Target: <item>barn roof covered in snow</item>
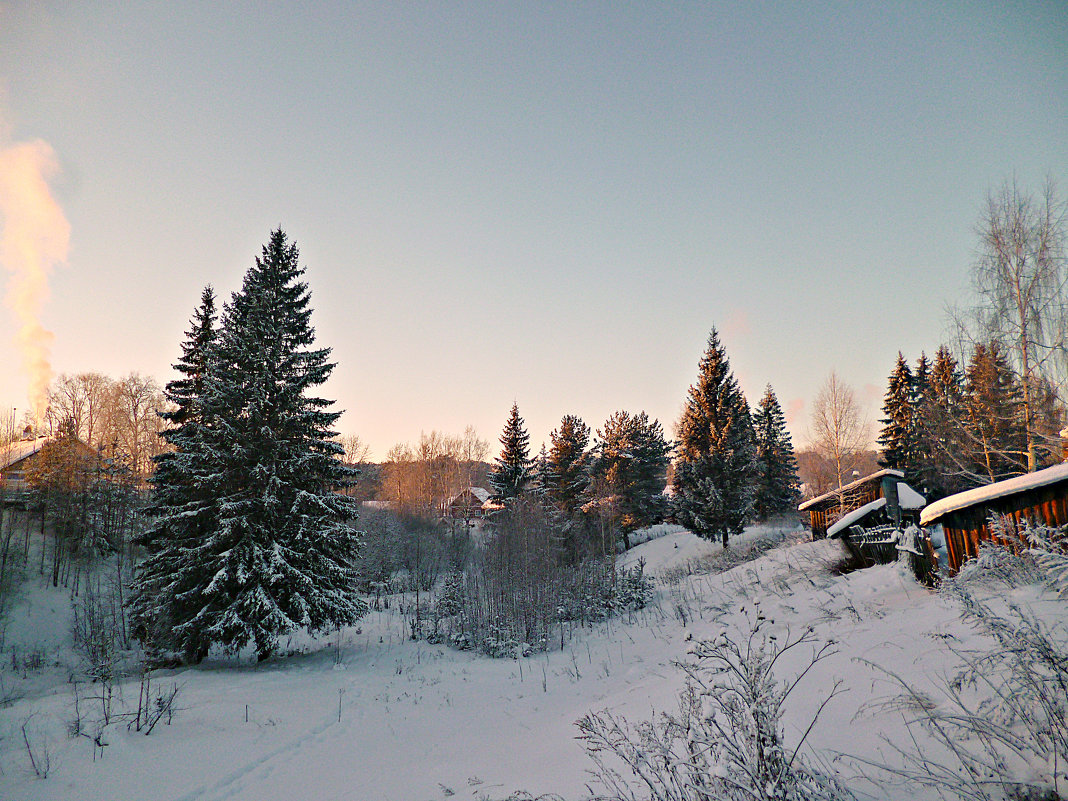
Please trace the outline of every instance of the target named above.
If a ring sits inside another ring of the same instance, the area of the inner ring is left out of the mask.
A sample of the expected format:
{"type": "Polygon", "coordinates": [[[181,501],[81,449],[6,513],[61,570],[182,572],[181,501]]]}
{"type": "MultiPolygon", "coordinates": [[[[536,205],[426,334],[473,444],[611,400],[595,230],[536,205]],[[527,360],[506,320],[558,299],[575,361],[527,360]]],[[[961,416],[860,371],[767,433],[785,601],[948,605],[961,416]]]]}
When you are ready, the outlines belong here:
{"type": "Polygon", "coordinates": [[[847,493],[877,479],[881,480],[885,476],[893,476],[899,478],[904,478],[903,472],[893,469],[885,469],[859,479],[838,489],[833,490],[817,497],[804,502],[798,506],[798,511],[805,511],[812,507],[847,493]]]}
{"type": "Polygon", "coordinates": [[[969,490],[949,496],[926,507],[921,516],[921,525],[929,525],[947,514],[996,499],[1039,488],[1062,481],[1068,481],[1068,462],[1029,474],[1012,478],[969,490]]]}

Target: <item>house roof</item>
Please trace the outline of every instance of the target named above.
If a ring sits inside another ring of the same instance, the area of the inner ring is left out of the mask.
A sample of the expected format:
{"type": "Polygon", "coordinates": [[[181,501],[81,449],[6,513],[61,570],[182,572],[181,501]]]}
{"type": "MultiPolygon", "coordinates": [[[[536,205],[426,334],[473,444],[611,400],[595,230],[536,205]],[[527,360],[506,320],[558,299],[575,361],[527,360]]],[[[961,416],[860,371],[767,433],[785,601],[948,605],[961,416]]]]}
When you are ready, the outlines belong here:
{"type": "Polygon", "coordinates": [[[798,506],[798,511],[804,511],[824,501],[837,497],[876,479],[880,479],[885,476],[890,475],[900,478],[904,478],[903,472],[895,469],[885,469],[859,479],[838,489],[833,490],[817,497],[804,502],[798,506]]]}
{"type": "Polygon", "coordinates": [[[1068,463],[1064,463],[1032,473],[997,482],[952,495],[935,502],[925,508],[920,519],[921,525],[929,525],[949,513],[997,499],[1062,481],[1068,480],[1068,463]]]}
{"type": "Polygon", "coordinates": [[[827,529],[827,538],[833,538],[870,513],[875,511],[885,506],[887,502],[886,498],[879,498],[852,511],[846,514],[827,529]]]}
{"type": "Polygon", "coordinates": [[[38,451],[50,440],[46,437],[40,437],[33,440],[26,440],[16,441],[0,447],[0,470],[4,470],[38,451]]]}
{"type": "Polygon", "coordinates": [[[481,504],[483,504],[490,499],[491,495],[490,491],[480,487],[470,486],[448,498],[445,504],[451,504],[461,498],[464,494],[468,492],[481,504]]]}

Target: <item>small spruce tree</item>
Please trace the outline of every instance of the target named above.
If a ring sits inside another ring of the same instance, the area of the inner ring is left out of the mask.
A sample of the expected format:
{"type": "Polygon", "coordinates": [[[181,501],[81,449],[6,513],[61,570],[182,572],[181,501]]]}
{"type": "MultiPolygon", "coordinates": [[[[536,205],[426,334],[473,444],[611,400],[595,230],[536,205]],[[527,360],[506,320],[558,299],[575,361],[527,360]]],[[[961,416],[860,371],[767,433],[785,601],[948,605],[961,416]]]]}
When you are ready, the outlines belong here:
{"type": "Polygon", "coordinates": [[[489,481],[494,493],[494,499],[500,501],[509,501],[519,497],[528,489],[533,477],[533,461],[529,455],[529,438],[523,419],[519,416],[518,406],[514,403],[500,438],[502,449],[489,476],[489,481]]]}
{"type": "Polygon", "coordinates": [[[566,514],[573,515],[579,509],[589,483],[589,455],[587,451],[590,439],[590,429],[579,417],[572,415],[565,415],[562,419],[559,427],[550,433],[551,445],[548,456],[552,474],[550,496],[566,514]]]}
{"type": "Polygon", "coordinates": [[[877,440],[882,449],[880,463],[883,467],[901,470],[911,476],[914,471],[913,461],[916,448],[915,441],[914,386],[913,373],[900,351],[895,366],[888,380],[888,387],[883,406],[884,417],[881,421],[883,425],[882,433],[877,440]]]}
{"type": "Polygon", "coordinates": [[[795,454],[782,409],[770,384],[752,417],[756,443],[757,481],[754,503],[754,513],[758,519],[765,520],[773,516],[795,512],[800,499],[800,485],[795,454]]]}
{"type": "Polygon", "coordinates": [[[755,439],[748,405],[730,367],[726,353],[714,328],[710,334],[706,351],[700,362],[697,382],[690,387],[688,398],[678,426],[678,454],[673,481],[675,515],[678,521],[703,538],[712,539],[718,536],[726,548],[730,536],[740,533],[753,508],[757,468],[755,439]]]}
{"type": "Polygon", "coordinates": [[[167,383],[164,394],[173,407],[159,415],[172,425],[160,434],[172,448],[154,457],[155,470],[151,478],[153,500],[147,510],[151,523],[138,541],[148,549],[148,556],[138,567],[129,604],[135,631],[146,647],[154,651],[165,649],[181,651],[188,662],[199,662],[206,654],[211,642],[196,630],[185,630],[180,637],[172,627],[195,614],[199,598],[194,594],[183,592],[180,580],[185,574],[185,553],[201,544],[213,526],[216,516],[215,503],[202,482],[204,413],[202,403],[205,385],[211,368],[217,336],[215,295],[210,285],[204,289],[181,347],[181,358],[172,368],[181,376],[167,383]]]}

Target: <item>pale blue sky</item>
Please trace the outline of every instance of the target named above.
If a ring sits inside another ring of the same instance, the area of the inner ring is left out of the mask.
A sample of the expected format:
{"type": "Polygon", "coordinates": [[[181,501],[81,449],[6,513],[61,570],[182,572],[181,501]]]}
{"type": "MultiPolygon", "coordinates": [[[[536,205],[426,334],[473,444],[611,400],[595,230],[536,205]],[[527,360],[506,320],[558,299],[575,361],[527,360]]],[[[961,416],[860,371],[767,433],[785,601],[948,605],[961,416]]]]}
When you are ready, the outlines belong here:
{"type": "MultiPolygon", "coordinates": [[[[280,223],[301,246],[321,343],[333,347],[338,366],[324,393],[347,411],[339,428],[365,437],[380,458],[391,444],[434,428],[457,433],[469,422],[494,444],[513,399],[518,402],[537,447],[565,413],[578,413],[596,429],[614,409],[646,410],[671,430],[712,325],[718,326],[751,402],[772,382],[785,408],[803,408],[792,429],[803,436],[812,398],[830,369],[878,402],[898,348],[911,358],[942,340],[945,304],[966,298],[977,217],[988,190],[1011,176],[1036,189],[1049,173],[1068,194],[1068,3],[1047,3],[314,4],[305,12],[288,3],[110,4],[31,3],[0,5],[0,111],[12,141],[41,138],[53,147],[63,170],[52,186],[72,226],[70,263],[54,273],[43,323],[55,332],[55,371],[146,372],[166,382],[188,319],[208,281],[228,297],[273,227],[280,223]]],[[[0,321],[0,405],[25,407],[25,392],[8,315],[0,321]]]]}

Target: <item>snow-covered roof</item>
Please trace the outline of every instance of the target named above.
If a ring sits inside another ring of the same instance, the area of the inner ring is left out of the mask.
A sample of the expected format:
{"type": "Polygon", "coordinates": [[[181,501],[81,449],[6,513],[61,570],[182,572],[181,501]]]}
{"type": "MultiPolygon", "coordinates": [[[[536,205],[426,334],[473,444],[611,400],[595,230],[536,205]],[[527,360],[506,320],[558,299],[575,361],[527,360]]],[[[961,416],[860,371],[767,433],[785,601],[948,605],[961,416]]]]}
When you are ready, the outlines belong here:
{"type": "Polygon", "coordinates": [[[4,446],[0,446],[0,471],[18,462],[41,449],[42,446],[48,441],[48,437],[40,437],[33,440],[25,440],[13,442],[4,446]]]}
{"type": "Polygon", "coordinates": [[[856,522],[868,514],[885,506],[887,502],[885,498],[879,498],[852,511],[846,514],[827,529],[827,537],[831,538],[844,531],[856,522]]]}
{"type": "Polygon", "coordinates": [[[485,503],[491,496],[490,491],[480,487],[470,486],[448,498],[445,504],[451,504],[460,499],[464,494],[469,492],[479,503],[485,503]]]}
{"type": "Polygon", "coordinates": [[[877,478],[880,479],[885,476],[890,475],[900,478],[904,478],[904,474],[900,471],[895,469],[885,469],[859,479],[838,489],[833,490],[817,497],[804,502],[798,506],[798,511],[804,511],[816,504],[829,499],[837,497],[877,478]]]}
{"type": "Polygon", "coordinates": [[[926,499],[903,481],[897,484],[899,504],[901,508],[910,510],[921,509],[926,505],[926,499]]]}
{"type": "Polygon", "coordinates": [[[988,501],[1062,481],[1068,480],[1068,462],[1029,474],[1012,478],[969,490],[949,496],[926,507],[921,516],[921,525],[929,525],[948,513],[988,501]]]}

